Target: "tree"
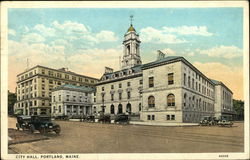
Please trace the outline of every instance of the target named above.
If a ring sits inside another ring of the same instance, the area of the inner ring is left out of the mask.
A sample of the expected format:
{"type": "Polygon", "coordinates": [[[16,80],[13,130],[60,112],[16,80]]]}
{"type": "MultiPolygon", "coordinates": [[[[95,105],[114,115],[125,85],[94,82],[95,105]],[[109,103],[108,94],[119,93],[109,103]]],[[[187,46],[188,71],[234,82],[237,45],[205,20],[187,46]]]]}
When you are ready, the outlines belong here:
{"type": "Polygon", "coordinates": [[[238,100],[233,99],[233,107],[236,112],[236,119],[239,120],[244,120],[244,101],[238,100]]]}
{"type": "Polygon", "coordinates": [[[13,115],[14,113],[14,104],[16,103],[17,99],[17,98],[16,94],[8,91],[8,113],[9,115],[13,115]]]}

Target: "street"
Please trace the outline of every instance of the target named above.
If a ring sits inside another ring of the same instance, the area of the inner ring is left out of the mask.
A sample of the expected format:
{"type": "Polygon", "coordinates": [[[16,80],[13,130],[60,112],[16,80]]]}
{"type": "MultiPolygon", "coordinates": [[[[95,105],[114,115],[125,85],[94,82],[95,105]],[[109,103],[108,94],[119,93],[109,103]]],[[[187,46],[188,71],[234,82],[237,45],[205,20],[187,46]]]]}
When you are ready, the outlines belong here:
{"type": "MultiPolygon", "coordinates": [[[[29,143],[25,143],[10,145],[11,150],[16,152],[25,154],[32,153],[109,153],[194,153],[217,152],[244,152],[244,145],[243,132],[244,128],[243,123],[234,123],[233,127],[203,126],[175,127],[153,126],[131,125],[125,125],[105,124],[81,122],[61,121],[54,121],[61,126],[61,134],[58,136],[52,132],[48,134],[49,139],[29,143]]],[[[9,127],[15,127],[15,119],[9,117],[9,127]]],[[[39,132],[34,134],[40,134],[39,132]]]]}

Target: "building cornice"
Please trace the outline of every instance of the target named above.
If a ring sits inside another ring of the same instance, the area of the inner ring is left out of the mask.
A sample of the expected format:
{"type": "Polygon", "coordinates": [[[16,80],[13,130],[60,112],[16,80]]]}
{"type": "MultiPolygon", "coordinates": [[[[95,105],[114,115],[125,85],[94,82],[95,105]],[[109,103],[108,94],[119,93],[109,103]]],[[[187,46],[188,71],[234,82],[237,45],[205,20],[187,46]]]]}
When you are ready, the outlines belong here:
{"type": "Polygon", "coordinates": [[[72,75],[79,76],[86,78],[88,78],[99,81],[99,79],[93,77],[85,76],[87,75],[82,75],[72,72],[65,71],[57,69],[55,69],[39,65],[37,65],[33,67],[17,75],[18,76],[19,76],[28,72],[36,68],[42,68],[52,70],[58,72],[60,72],[72,75]]]}
{"type": "Polygon", "coordinates": [[[135,74],[124,77],[112,79],[110,80],[106,80],[102,82],[97,83],[96,86],[97,86],[110,83],[120,81],[134,78],[142,76],[142,73],[138,73],[140,74],[135,74]]]}

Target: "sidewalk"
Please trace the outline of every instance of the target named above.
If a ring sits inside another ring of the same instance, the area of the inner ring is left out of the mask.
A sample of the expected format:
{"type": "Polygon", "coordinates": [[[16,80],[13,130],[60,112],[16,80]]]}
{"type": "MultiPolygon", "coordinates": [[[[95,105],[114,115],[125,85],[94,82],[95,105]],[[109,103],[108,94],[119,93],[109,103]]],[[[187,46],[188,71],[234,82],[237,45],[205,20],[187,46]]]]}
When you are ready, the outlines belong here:
{"type": "Polygon", "coordinates": [[[138,125],[145,125],[160,126],[174,126],[178,127],[189,126],[199,126],[199,124],[197,123],[172,123],[156,122],[151,122],[135,121],[131,121],[128,123],[138,125]]]}

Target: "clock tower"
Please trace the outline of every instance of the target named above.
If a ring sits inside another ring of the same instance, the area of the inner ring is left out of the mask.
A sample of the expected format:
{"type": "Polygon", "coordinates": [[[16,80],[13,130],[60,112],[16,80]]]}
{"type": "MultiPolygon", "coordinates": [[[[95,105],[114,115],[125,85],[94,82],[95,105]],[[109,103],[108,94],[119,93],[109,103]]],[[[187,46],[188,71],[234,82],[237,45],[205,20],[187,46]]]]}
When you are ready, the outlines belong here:
{"type": "Polygon", "coordinates": [[[131,24],[124,36],[123,45],[123,52],[122,65],[122,69],[125,69],[130,68],[137,65],[141,65],[142,64],[140,56],[140,43],[139,36],[136,32],[135,28],[133,27],[132,20],[133,16],[130,16],[131,20],[131,24]]]}

